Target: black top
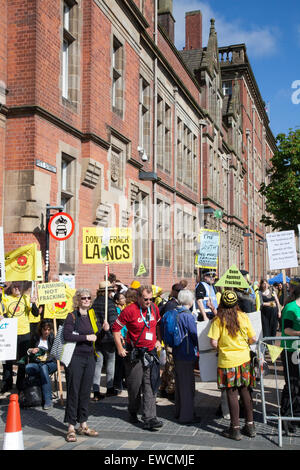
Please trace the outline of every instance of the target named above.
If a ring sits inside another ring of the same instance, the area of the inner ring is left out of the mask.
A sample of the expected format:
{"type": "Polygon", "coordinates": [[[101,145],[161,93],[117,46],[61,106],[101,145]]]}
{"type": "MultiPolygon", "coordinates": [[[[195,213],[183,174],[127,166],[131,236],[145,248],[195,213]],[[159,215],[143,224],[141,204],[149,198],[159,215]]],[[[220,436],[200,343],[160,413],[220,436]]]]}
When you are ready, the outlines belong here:
{"type": "Polygon", "coordinates": [[[72,312],[75,314],[76,321],[75,323],[72,313],[69,313],[64,323],[64,337],[65,341],[70,342],[77,342],[74,354],[79,355],[85,355],[93,353],[93,341],[86,341],[86,336],[94,333],[90,320],[89,315],[81,315],[79,311],[72,312]],[[74,334],[75,331],[79,334],[74,334]]]}
{"type": "MultiPolygon", "coordinates": [[[[114,343],[114,339],[111,330],[112,326],[118,317],[118,313],[114,301],[108,297],[108,322],[110,326],[110,330],[106,332],[103,329],[101,332],[96,343],[96,347],[103,343],[114,343]]],[[[105,317],[105,295],[99,295],[95,300],[92,306],[95,312],[97,318],[98,326],[102,327],[105,317]]]]}

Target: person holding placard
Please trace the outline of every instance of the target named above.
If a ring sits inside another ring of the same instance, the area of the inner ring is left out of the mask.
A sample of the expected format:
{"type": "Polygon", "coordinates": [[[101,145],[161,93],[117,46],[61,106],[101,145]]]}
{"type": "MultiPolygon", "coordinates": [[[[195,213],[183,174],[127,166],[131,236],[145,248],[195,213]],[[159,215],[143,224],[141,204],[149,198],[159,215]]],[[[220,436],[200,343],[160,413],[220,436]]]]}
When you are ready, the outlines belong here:
{"type": "MultiPolygon", "coordinates": [[[[10,318],[14,317],[18,319],[17,342],[17,361],[21,360],[26,355],[30,342],[30,321],[29,316],[31,312],[36,318],[39,314],[35,296],[30,296],[24,293],[22,282],[18,281],[19,282],[12,282],[11,286],[6,291],[2,299],[4,306],[4,316],[10,318]]],[[[6,393],[13,387],[13,367],[14,361],[7,361],[3,366],[3,383],[1,393],[6,393]]],[[[16,386],[18,391],[24,390],[25,372],[25,363],[19,363],[18,368],[16,386]]]]}
{"type": "Polygon", "coordinates": [[[202,316],[201,320],[205,320],[204,321],[213,319],[216,314],[217,310],[218,304],[215,287],[214,286],[216,276],[216,272],[210,269],[206,269],[202,271],[203,280],[197,283],[195,291],[196,301],[200,311],[201,316],[202,316]]]}
{"type": "Polygon", "coordinates": [[[255,378],[252,370],[250,358],[250,349],[249,345],[256,342],[255,332],[249,319],[248,315],[238,310],[238,301],[236,293],[233,291],[225,290],[222,294],[216,317],[212,322],[208,335],[211,340],[211,344],[213,348],[217,349],[218,353],[217,381],[219,389],[226,390],[231,422],[230,428],[224,431],[223,435],[228,438],[236,440],[240,440],[242,437],[240,430],[239,415],[239,402],[238,398],[240,394],[243,403],[246,418],[246,422],[242,432],[249,437],[255,437],[256,434],[253,419],[253,406],[248,386],[255,386],[255,378]]]}

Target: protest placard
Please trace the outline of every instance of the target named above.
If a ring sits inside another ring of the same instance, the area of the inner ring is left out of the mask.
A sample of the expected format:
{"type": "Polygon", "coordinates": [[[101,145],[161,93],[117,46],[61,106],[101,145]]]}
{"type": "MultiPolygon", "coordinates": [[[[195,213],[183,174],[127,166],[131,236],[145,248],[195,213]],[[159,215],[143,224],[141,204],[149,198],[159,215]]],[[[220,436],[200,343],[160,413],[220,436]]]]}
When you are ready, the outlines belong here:
{"type": "Polygon", "coordinates": [[[269,262],[270,270],[281,270],[285,269],[298,267],[298,263],[294,231],[283,231],[281,232],[273,232],[266,235],[268,250],[269,262]]]}
{"type": "Polygon", "coordinates": [[[17,342],[17,330],[18,318],[3,318],[0,322],[0,361],[16,360],[17,342]]]}
{"type": "Polygon", "coordinates": [[[239,270],[236,265],[232,265],[225,273],[215,285],[216,287],[239,288],[243,288],[247,289],[250,287],[249,285],[239,270]]]}
{"type": "Polygon", "coordinates": [[[217,269],[218,263],[219,252],[220,236],[220,232],[213,230],[206,230],[204,229],[199,232],[198,239],[198,243],[195,260],[195,267],[202,268],[210,268],[217,269]]]}
{"type": "Polygon", "coordinates": [[[132,263],[132,232],[131,228],[118,228],[88,227],[83,227],[83,249],[82,260],[83,264],[95,264],[132,263]]]}
{"type": "Polygon", "coordinates": [[[37,285],[38,291],[38,296],[39,304],[46,304],[64,301],[66,300],[65,284],[62,282],[51,282],[49,283],[42,283],[37,285]]]}

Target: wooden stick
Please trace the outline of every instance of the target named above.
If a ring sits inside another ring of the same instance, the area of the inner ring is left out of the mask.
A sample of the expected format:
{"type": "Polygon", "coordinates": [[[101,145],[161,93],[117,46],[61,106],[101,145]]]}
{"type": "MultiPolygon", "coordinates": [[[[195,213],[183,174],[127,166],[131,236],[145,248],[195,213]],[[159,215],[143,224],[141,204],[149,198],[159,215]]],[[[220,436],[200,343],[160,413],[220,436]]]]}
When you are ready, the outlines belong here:
{"type": "Polygon", "coordinates": [[[105,279],[106,283],[105,292],[105,320],[107,323],[108,317],[108,266],[106,263],[105,268],[105,279]]]}
{"type": "MultiPolygon", "coordinates": [[[[57,371],[58,375],[59,391],[61,405],[65,404],[64,403],[63,398],[63,391],[61,375],[61,365],[59,360],[57,360],[57,371]]],[[[57,333],[57,327],[56,320],[55,316],[53,320],[54,330],[54,334],[56,337],[57,333]]]]}

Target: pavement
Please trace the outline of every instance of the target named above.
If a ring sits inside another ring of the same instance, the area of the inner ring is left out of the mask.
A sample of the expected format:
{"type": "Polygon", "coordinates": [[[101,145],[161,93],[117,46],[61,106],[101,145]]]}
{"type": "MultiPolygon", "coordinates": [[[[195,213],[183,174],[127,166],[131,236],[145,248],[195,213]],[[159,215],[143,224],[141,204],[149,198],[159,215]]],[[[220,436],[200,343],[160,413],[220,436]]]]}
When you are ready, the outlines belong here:
{"type": "MultiPolygon", "coordinates": [[[[53,408],[46,411],[39,407],[35,408],[21,409],[21,417],[24,445],[25,450],[100,450],[105,451],[103,455],[108,457],[135,454],[135,451],[151,451],[157,453],[181,451],[185,453],[204,450],[300,450],[300,426],[294,435],[288,436],[283,436],[281,449],[278,445],[278,427],[277,422],[270,421],[264,424],[263,419],[260,386],[254,390],[254,415],[256,424],[257,436],[253,438],[244,437],[238,442],[225,438],[220,433],[229,426],[229,420],[216,416],[216,412],[220,402],[220,394],[215,383],[203,383],[196,372],[196,392],[195,403],[196,413],[201,416],[201,423],[190,426],[179,424],[174,417],[174,403],[165,398],[157,398],[157,415],[163,422],[163,427],[153,432],[142,429],[142,423],[132,424],[128,422],[127,403],[127,392],[123,391],[120,395],[113,397],[108,397],[98,402],[91,401],[90,408],[89,426],[99,431],[99,437],[95,438],[79,436],[76,443],[67,443],[65,439],[67,426],[63,423],[64,415],[64,408],[58,396],[55,400],[53,408]]],[[[276,404],[276,383],[273,369],[270,363],[270,373],[264,380],[266,402],[268,415],[278,415],[278,408],[276,404]]],[[[0,448],[2,449],[9,399],[10,394],[0,395],[0,448]]],[[[278,378],[278,390],[283,388],[283,377],[281,369],[278,378]]],[[[105,393],[105,377],[102,375],[101,392],[105,393]]],[[[65,397],[64,373],[62,373],[63,388],[65,397]]],[[[245,420],[241,419],[241,427],[245,420]]]]}

